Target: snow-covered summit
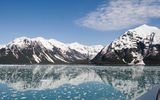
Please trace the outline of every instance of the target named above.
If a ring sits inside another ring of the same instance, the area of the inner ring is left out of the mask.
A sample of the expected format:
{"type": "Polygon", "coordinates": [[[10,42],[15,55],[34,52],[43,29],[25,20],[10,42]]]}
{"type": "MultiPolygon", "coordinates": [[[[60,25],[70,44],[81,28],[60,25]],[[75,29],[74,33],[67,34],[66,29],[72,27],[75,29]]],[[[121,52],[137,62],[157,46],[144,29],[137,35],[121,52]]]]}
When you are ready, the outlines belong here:
{"type": "Polygon", "coordinates": [[[160,29],[156,27],[152,26],[149,26],[144,24],[144,25],[141,26],[137,28],[129,30],[130,31],[134,33],[135,34],[140,37],[145,38],[151,35],[152,34],[154,34],[153,43],[154,44],[160,44],[160,29]]]}
{"type": "Polygon", "coordinates": [[[109,45],[103,48],[99,54],[98,54],[94,60],[96,63],[96,59],[99,63],[103,58],[103,61],[100,63],[107,63],[105,64],[112,63],[117,64],[115,63],[122,64],[127,64],[131,65],[136,64],[141,64],[143,65],[147,63],[148,64],[153,63],[153,61],[152,62],[149,62],[151,58],[153,60],[153,58],[155,59],[154,62],[155,60],[154,64],[158,64],[157,59],[159,59],[158,57],[160,54],[159,45],[160,47],[160,29],[156,27],[146,25],[142,25],[134,29],[131,29],[127,31],[123,34],[117,39],[115,40],[109,45]],[[104,58],[105,59],[107,60],[105,62],[104,58]]]}
{"type": "Polygon", "coordinates": [[[116,50],[120,50],[124,48],[135,48],[137,47],[136,43],[139,42],[146,42],[146,44],[150,41],[152,40],[152,44],[160,44],[160,29],[156,27],[145,25],[143,25],[137,28],[133,29],[127,31],[116,40],[112,42],[112,47],[116,49],[116,50]]]}
{"type": "Polygon", "coordinates": [[[143,25],[142,25],[134,29],[130,29],[129,31],[134,31],[138,32],[142,34],[147,34],[152,32],[159,31],[160,29],[156,27],[152,26],[150,26],[145,24],[143,25]]]}
{"type": "Polygon", "coordinates": [[[10,48],[14,45],[18,46],[16,47],[24,48],[28,45],[26,44],[30,44],[31,43],[31,39],[27,37],[19,37],[21,38],[17,38],[15,39],[11,42],[6,45],[7,46],[10,48]]]}

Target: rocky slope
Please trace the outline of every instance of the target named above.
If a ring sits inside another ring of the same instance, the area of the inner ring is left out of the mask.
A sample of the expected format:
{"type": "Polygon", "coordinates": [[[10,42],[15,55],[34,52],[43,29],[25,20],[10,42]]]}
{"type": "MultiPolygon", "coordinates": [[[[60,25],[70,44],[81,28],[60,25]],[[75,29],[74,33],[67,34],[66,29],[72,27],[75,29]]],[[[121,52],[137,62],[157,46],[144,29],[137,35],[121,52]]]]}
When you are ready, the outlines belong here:
{"type": "Polygon", "coordinates": [[[103,48],[92,61],[93,63],[98,64],[112,64],[119,65],[117,64],[135,65],[153,65],[160,64],[160,30],[159,28],[146,25],[143,25],[139,27],[134,29],[129,30],[122,35],[116,40],[114,41],[109,45],[103,48]]]}
{"type": "Polygon", "coordinates": [[[88,46],[82,45],[78,43],[65,44],[56,40],[52,39],[48,40],[45,39],[40,37],[31,39],[26,37],[20,37],[22,38],[18,38],[11,42],[5,45],[1,46],[0,47],[0,63],[3,64],[35,64],[39,63],[44,64],[48,64],[52,63],[57,64],[76,63],[81,61],[88,60],[92,59],[102,48],[102,46],[100,45],[92,46],[88,46]]]}

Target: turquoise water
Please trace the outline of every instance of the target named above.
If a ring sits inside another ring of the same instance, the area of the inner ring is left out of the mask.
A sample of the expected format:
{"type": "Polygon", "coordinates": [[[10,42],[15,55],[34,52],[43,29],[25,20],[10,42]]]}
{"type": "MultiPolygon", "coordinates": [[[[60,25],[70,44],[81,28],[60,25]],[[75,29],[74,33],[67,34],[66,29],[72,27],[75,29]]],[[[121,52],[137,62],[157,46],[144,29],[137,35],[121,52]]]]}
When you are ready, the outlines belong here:
{"type": "Polygon", "coordinates": [[[76,65],[0,65],[0,100],[134,100],[142,95],[160,83],[160,67],[156,66],[99,66],[90,66],[82,65],[84,66],[76,65]]]}

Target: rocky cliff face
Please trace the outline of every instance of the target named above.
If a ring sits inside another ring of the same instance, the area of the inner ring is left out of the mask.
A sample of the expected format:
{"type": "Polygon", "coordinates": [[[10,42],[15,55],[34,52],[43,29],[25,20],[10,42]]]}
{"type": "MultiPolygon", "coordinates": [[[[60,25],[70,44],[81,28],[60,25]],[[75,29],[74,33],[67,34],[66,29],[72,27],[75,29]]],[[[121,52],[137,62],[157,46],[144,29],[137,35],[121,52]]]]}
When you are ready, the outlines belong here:
{"type": "Polygon", "coordinates": [[[116,40],[112,42],[109,46],[104,47],[92,61],[93,63],[98,64],[117,64],[136,65],[151,65],[160,64],[160,29],[158,29],[158,28],[146,25],[143,25],[139,27],[134,29],[129,30],[122,35],[116,40]]]}
{"type": "Polygon", "coordinates": [[[35,64],[39,63],[44,64],[52,64],[50,63],[59,64],[74,63],[79,61],[88,60],[92,59],[102,48],[102,46],[101,45],[93,46],[88,46],[82,45],[78,43],[65,44],[56,40],[52,39],[48,40],[45,39],[40,37],[31,39],[26,37],[20,37],[22,38],[18,38],[11,42],[5,45],[1,46],[0,47],[0,63],[3,64],[35,64]]]}

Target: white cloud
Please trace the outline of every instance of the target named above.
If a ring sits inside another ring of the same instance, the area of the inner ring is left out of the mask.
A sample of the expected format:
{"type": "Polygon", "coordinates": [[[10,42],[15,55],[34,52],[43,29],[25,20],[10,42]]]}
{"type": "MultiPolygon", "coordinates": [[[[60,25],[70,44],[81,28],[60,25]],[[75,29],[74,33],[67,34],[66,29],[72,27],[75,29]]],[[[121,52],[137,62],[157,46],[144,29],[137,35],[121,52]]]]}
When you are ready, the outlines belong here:
{"type": "Polygon", "coordinates": [[[117,30],[130,27],[134,25],[143,24],[145,24],[149,22],[150,20],[150,18],[156,18],[160,17],[160,0],[110,0],[110,2],[102,5],[97,8],[96,11],[94,11],[86,15],[85,17],[81,18],[75,22],[83,26],[94,29],[99,30],[104,30],[102,31],[109,30],[117,30]]]}

